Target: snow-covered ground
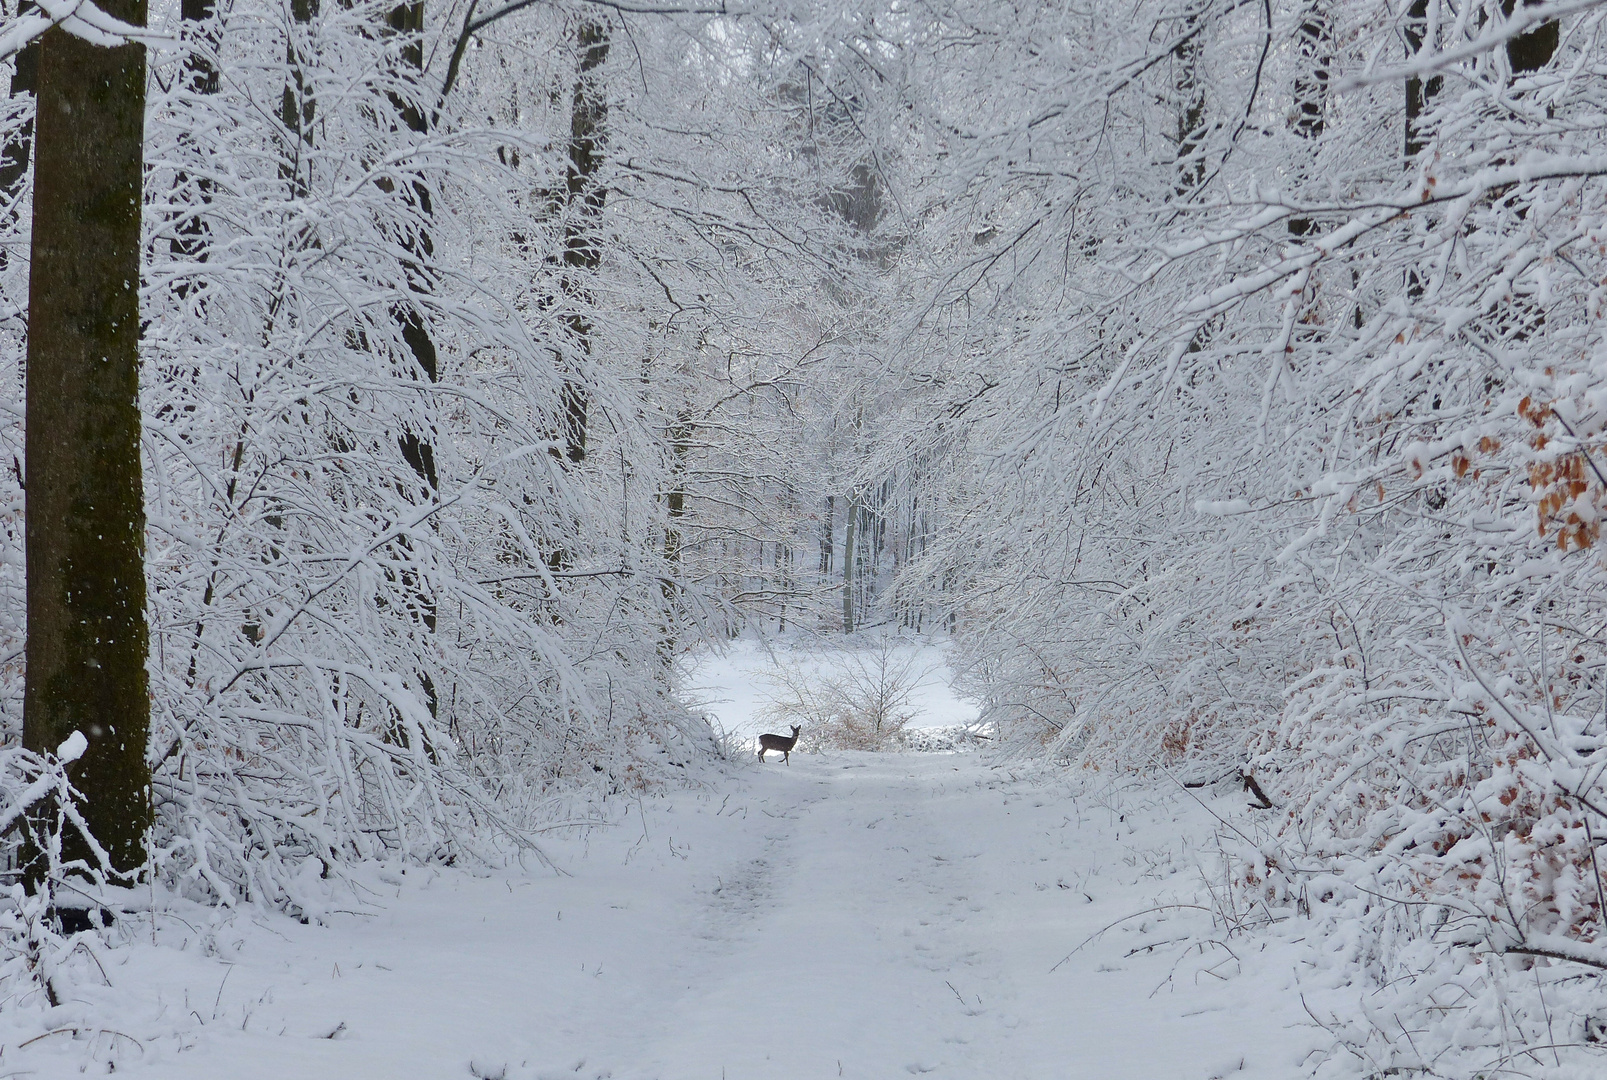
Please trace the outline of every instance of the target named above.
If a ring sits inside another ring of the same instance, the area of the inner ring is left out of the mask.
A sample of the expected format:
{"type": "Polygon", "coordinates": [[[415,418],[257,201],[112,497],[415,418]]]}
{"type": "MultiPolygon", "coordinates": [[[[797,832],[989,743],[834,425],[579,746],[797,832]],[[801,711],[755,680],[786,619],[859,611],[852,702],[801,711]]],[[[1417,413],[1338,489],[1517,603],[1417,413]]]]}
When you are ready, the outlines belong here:
{"type": "MultiPolygon", "coordinates": [[[[716,785],[643,798],[619,825],[548,841],[561,874],[539,868],[485,875],[431,869],[376,874],[373,894],[315,925],[246,914],[209,928],[165,916],[122,947],[100,948],[72,968],[66,1002],[52,1010],[19,1001],[0,1011],[0,1076],[62,1077],[107,1071],[166,1080],[322,1078],[611,1078],[615,1080],[885,1080],[910,1074],[982,1080],[1207,1080],[1214,1077],[1294,1078],[1322,1039],[1292,987],[1290,948],[1223,934],[1204,907],[1213,813],[1184,792],[1139,795],[993,770],[977,755],[795,755],[790,766],[740,764],[716,785]]],[[[1203,796],[1216,814],[1241,815],[1243,798],[1203,796]]],[[[1343,999],[1342,986],[1312,1003],[1319,1011],[1343,999]]]]}
{"type": "MultiPolygon", "coordinates": [[[[778,664],[790,664],[811,672],[827,671],[842,664],[851,651],[834,640],[783,638],[766,642],[747,637],[732,642],[720,651],[701,651],[689,667],[686,694],[696,710],[712,718],[719,729],[748,740],[775,726],[764,714],[776,690],[773,680],[778,664]]],[[[908,726],[912,728],[946,728],[969,723],[977,719],[977,705],[953,691],[947,643],[900,639],[893,651],[894,659],[912,661],[912,671],[919,677],[910,701],[917,713],[908,726]]],[[[874,650],[870,641],[855,640],[855,646],[866,655],[874,650]]]]}

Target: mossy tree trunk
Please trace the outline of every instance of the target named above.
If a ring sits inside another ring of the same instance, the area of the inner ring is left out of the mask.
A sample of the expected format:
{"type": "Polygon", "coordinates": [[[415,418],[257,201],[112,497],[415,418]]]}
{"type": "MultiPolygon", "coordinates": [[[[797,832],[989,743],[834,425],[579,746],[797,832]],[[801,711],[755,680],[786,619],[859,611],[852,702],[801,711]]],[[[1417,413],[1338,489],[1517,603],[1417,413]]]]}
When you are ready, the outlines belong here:
{"type": "MultiPolygon", "coordinates": [[[[141,44],[102,48],[54,28],[41,39],[39,52],[26,403],[27,676],[24,709],[24,745],[50,753],[76,729],[88,739],[88,749],[72,770],[74,782],[85,795],[83,815],[117,870],[133,871],[143,864],[152,811],[147,751],[149,712],[139,376],[141,212],[146,56],[141,44]]],[[[103,11],[130,24],[145,25],[146,0],[99,0],[103,11]]],[[[66,859],[87,857],[83,841],[67,836],[66,859]]]]}

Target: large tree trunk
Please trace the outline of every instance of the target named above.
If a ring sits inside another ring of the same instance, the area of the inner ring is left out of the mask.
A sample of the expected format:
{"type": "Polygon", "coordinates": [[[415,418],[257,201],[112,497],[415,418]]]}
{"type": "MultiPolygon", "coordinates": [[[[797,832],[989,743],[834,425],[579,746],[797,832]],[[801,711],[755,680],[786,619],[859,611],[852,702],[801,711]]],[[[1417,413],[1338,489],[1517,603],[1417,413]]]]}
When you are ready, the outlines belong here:
{"type": "MultiPolygon", "coordinates": [[[[54,28],[40,42],[26,405],[27,497],[26,535],[28,640],[23,745],[50,753],[75,730],[87,737],[89,747],[72,772],[86,799],[82,813],[117,870],[132,871],[143,864],[152,811],[147,747],[149,714],[139,380],[141,209],[146,60],[142,44],[102,48],[54,28]]],[[[146,0],[100,0],[103,11],[130,24],[145,25],[146,0]]],[[[86,845],[69,835],[65,857],[86,858],[86,845]]]]}

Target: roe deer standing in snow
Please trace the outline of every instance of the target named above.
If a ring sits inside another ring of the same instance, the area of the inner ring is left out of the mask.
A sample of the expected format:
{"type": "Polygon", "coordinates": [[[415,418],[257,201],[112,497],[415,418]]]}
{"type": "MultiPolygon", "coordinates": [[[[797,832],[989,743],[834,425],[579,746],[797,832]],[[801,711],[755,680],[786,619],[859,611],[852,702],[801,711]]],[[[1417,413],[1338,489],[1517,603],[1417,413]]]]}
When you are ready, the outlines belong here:
{"type": "Polygon", "coordinates": [[[791,729],[792,733],[791,738],[773,734],[762,734],[759,739],[760,747],[758,754],[760,761],[764,761],[766,751],[775,751],[782,752],[784,756],[784,762],[790,766],[790,752],[796,744],[801,730],[800,725],[793,725],[791,729]]]}

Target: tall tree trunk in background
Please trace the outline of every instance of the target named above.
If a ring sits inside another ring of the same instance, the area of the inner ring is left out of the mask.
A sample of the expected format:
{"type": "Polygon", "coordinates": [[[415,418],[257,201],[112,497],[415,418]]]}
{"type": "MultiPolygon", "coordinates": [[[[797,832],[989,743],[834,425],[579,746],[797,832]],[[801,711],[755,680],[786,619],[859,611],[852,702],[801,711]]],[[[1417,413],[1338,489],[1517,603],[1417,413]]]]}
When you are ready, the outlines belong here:
{"type": "MultiPolygon", "coordinates": [[[[1202,12],[1195,10],[1186,15],[1183,29],[1187,36],[1173,50],[1173,88],[1177,110],[1176,118],[1175,195],[1181,201],[1191,197],[1205,181],[1207,173],[1204,146],[1206,131],[1206,109],[1205,88],[1200,76],[1200,65],[1203,54],[1202,12]]],[[[1187,347],[1189,353],[1200,351],[1210,340],[1211,328],[1209,324],[1197,330],[1187,347]]]]}
{"type": "MultiPolygon", "coordinates": [[[[193,51],[186,55],[185,71],[193,89],[199,93],[214,94],[219,90],[220,75],[213,58],[218,44],[215,34],[208,34],[198,31],[196,37],[203,37],[206,50],[201,52],[193,51]]],[[[187,30],[203,26],[213,18],[216,8],[216,0],[181,0],[181,17],[188,25],[187,30]]]]}
{"type": "MultiPolygon", "coordinates": [[[[1559,22],[1551,20],[1506,42],[1506,52],[1512,74],[1518,76],[1541,70],[1549,64],[1560,41],[1559,22]]],[[[1532,293],[1518,292],[1509,299],[1503,321],[1511,330],[1514,340],[1526,340],[1539,331],[1546,321],[1546,309],[1532,293]]],[[[1516,11],[1517,0],[1502,0],[1503,14],[1509,17],[1516,11]]],[[[1527,218],[1527,208],[1520,206],[1516,212],[1520,218],[1527,218]]],[[[1548,106],[1547,115],[1552,115],[1548,106]]]]}
{"type": "MultiPolygon", "coordinates": [[[[1552,19],[1506,43],[1506,50],[1510,66],[1514,73],[1519,74],[1540,70],[1550,62],[1559,43],[1559,23],[1552,19]]],[[[1502,11],[1509,18],[1517,8],[1517,0],[1502,0],[1502,11]]]]}
{"type": "Polygon", "coordinates": [[[855,609],[854,602],[856,526],[858,515],[858,506],[857,501],[851,493],[847,498],[845,508],[845,537],[843,551],[843,576],[842,597],[843,629],[845,634],[851,634],[855,628],[855,609]]]}
{"type": "MultiPolygon", "coordinates": [[[[571,132],[564,190],[552,194],[554,208],[563,211],[563,248],[557,260],[560,271],[559,291],[576,308],[561,317],[570,334],[571,344],[581,356],[591,354],[593,327],[580,308],[590,301],[589,279],[600,265],[602,249],[595,229],[606,199],[606,189],[595,179],[603,160],[608,107],[595,72],[607,58],[611,43],[608,25],[587,19],[575,31],[579,62],[571,106],[571,132]]],[[[589,400],[577,363],[555,350],[554,359],[561,376],[557,440],[550,451],[554,457],[577,465],[586,459],[589,400]]],[[[571,554],[560,547],[548,555],[549,568],[558,573],[570,566],[571,554]]]]}
{"type": "MultiPolygon", "coordinates": [[[[690,408],[683,406],[677,413],[668,433],[672,457],[672,483],[665,500],[668,519],[665,532],[664,551],[666,560],[672,567],[680,564],[684,541],[681,529],[686,510],[686,461],[692,449],[691,439],[696,429],[690,408]]],[[[665,590],[672,590],[670,583],[665,583],[665,590]]]]}
{"type": "MultiPolygon", "coordinates": [[[[1425,79],[1418,75],[1407,77],[1405,92],[1405,133],[1404,150],[1409,166],[1427,144],[1423,123],[1423,114],[1443,86],[1443,76],[1436,75],[1425,79]]],[[[1427,46],[1432,49],[1433,43],[1427,41],[1428,30],[1427,19],[1429,0],[1412,0],[1403,29],[1408,60],[1415,57],[1427,46]]]]}
{"type": "MultiPolygon", "coordinates": [[[[778,632],[785,633],[787,626],[787,602],[794,589],[794,576],[793,572],[794,554],[791,544],[783,542],[778,547],[778,574],[780,581],[780,600],[778,620],[778,632]]],[[[795,505],[789,491],[788,506],[795,505]]]]}
{"type": "MultiPolygon", "coordinates": [[[[581,56],[572,100],[569,160],[566,177],[564,245],[562,255],[564,292],[572,299],[587,299],[586,280],[598,269],[603,251],[595,230],[606,199],[606,190],[596,179],[603,160],[608,107],[596,70],[606,61],[611,43],[608,25],[588,19],[581,23],[575,37],[581,56]]],[[[589,403],[584,384],[571,375],[564,379],[562,394],[564,456],[575,464],[585,459],[589,403]]],[[[581,353],[590,354],[594,327],[578,310],[564,319],[581,353]]]]}
{"type": "Polygon", "coordinates": [[[835,497],[828,494],[825,498],[825,509],[820,538],[820,555],[819,572],[824,577],[832,572],[835,523],[835,497]]]}
{"type": "Polygon", "coordinates": [[[1179,197],[1187,196],[1205,181],[1206,165],[1203,149],[1206,113],[1205,89],[1200,77],[1200,63],[1203,53],[1203,39],[1200,31],[1201,13],[1193,12],[1186,17],[1183,30],[1188,36],[1173,49],[1173,87],[1178,106],[1176,141],[1176,192],[1179,197]]]}
{"type": "MultiPolygon", "coordinates": [[[[220,74],[213,59],[217,46],[214,24],[215,0],[182,0],[181,9],[185,38],[192,44],[184,60],[184,81],[192,93],[209,95],[217,93],[220,83],[220,74]]],[[[196,209],[179,220],[169,243],[172,255],[203,262],[207,260],[207,227],[200,211],[196,209]]],[[[209,177],[201,176],[193,179],[198,203],[203,206],[211,202],[213,186],[209,177]]],[[[181,190],[193,181],[188,175],[181,173],[176,178],[176,187],[181,190]]],[[[189,285],[179,287],[181,297],[189,292],[189,285]]]]}
{"type": "MultiPolygon", "coordinates": [[[[1293,128],[1297,135],[1311,143],[1318,141],[1325,131],[1327,95],[1333,61],[1331,22],[1324,7],[1319,3],[1308,10],[1296,35],[1296,47],[1299,65],[1293,84],[1294,111],[1293,128]]],[[[1287,227],[1290,235],[1303,236],[1310,232],[1314,224],[1311,218],[1298,217],[1289,219],[1287,227]]]]}
{"type": "MultiPolygon", "coordinates": [[[[289,36],[286,48],[286,63],[289,74],[284,90],[281,106],[281,120],[294,139],[294,144],[281,167],[281,175],[292,182],[298,194],[307,191],[307,178],[302,175],[302,151],[311,145],[316,106],[315,96],[308,84],[295,37],[289,36]]],[[[311,23],[319,11],[318,0],[290,0],[291,19],[300,27],[311,23]]]]}
{"type": "MultiPolygon", "coordinates": [[[[146,60],[144,45],[97,46],[55,28],[40,40],[26,403],[27,676],[24,709],[24,746],[50,753],[76,729],[88,738],[88,748],[72,772],[87,799],[82,812],[116,869],[130,872],[143,864],[152,811],[147,750],[149,714],[139,378],[141,212],[146,60]]],[[[146,0],[101,0],[101,10],[128,23],[145,25],[146,0]]],[[[65,857],[88,858],[85,844],[69,835],[65,857]]]]}
{"type": "MultiPolygon", "coordinates": [[[[1406,79],[1404,111],[1404,150],[1406,169],[1416,168],[1416,160],[1427,144],[1424,113],[1443,87],[1443,76],[1436,75],[1426,79],[1414,74],[1406,79]]],[[[1427,19],[1429,0],[1412,0],[1403,29],[1407,60],[1432,47],[1433,43],[1428,40],[1429,30],[1427,19]]],[[[1422,275],[1414,267],[1406,272],[1405,288],[1409,299],[1421,298],[1425,289],[1422,275]]]]}
{"type": "MultiPolygon", "coordinates": [[[[434,210],[430,190],[421,177],[413,178],[410,195],[417,207],[420,223],[416,231],[405,237],[407,288],[419,301],[432,295],[434,287],[429,262],[434,252],[429,223],[434,210]]],[[[417,372],[431,385],[440,378],[438,351],[420,302],[399,302],[391,312],[417,372]]],[[[421,1],[393,7],[387,19],[391,30],[406,37],[400,49],[404,70],[398,73],[398,80],[422,79],[425,4],[421,1]]],[[[432,502],[439,496],[439,481],[434,453],[436,438],[433,421],[420,430],[408,430],[400,436],[400,452],[425,487],[425,498],[432,502]]],[[[427,583],[417,576],[405,583],[421,623],[431,635],[437,627],[437,605],[427,583]]],[[[396,97],[392,101],[407,128],[418,136],[427,133],[429,121],[417,99],[396,97]]],[[[432,675],[418,670],[417,676],[431,716],[439,715],[439,697],[432,675]]],[[[426,405],[427,414],[433,417],[433,401],[426,405]]]]}
{"type": "MultiPolygon", "coordinates": [[[[433,214],[432,195],[422,179],[414,178],[411,193],[423,224],[403,241],[409,257],[406,265],[408,290],[415,296],[423,298],[434,294],[428,262],[433,254],[433,241],[427,224],[433,214]]],[[[438,352],[422,310],[417,303],[399,303],[392,313],[416,368],[430,384],[439,381],[438,352]]],[[[391,10],[388,21],[392,30],[407,37],[400,51],[405,68],[399,78],[421,78],[423,70],[424,3],[418,2],[399,6],[391,10]]],[[[439,486],[434,455],[434,432],[406,432],[401,441],[402,454],[434,496],[439,486]]],[[[415,100],[398,98],[392,102],[410,131],[422,135],[428,131],[428,118],[415,100]]],[[[433,612],[427,618],[433,630],[433,612]]]]}
{"type": "MultiPolygon", "coordinates": [[[[686,461],[692,449],[691,439],[697,428],[690,407],[684,406],[678,410],[666,434],[672,452],[670,486],[664,496],[667,519],[665,526],[663,547],[665,560],[670,573],[679,576],[684,546],[683,526],[686,515],[686,461]]],[[[658,649],[659,657],[666,663],[673,663],[676,640],[672,620],[666,615],[658,649]]],[[[674,609],[679,591],[675,581],[668,577],[661,580],[660,589],[667,613],[674,609]]]]}

